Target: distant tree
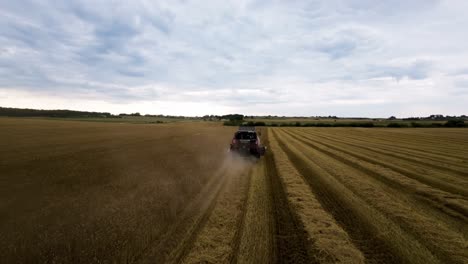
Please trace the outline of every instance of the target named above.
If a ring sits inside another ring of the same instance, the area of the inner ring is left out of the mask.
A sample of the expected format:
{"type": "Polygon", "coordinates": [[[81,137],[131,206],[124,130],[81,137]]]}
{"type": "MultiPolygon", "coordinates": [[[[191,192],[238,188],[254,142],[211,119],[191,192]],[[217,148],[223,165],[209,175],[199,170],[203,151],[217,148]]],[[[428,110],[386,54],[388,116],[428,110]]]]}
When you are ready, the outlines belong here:
{"type": "Polygon", "coordinates": [[[259,122],[254,122],[254,126],[266,126],[266,123],[261,121],[257,121],[259,122]]]}
{"type": "Polygon", "coordinates": [[[227,119],[231,121],[242,121],[244,119],[244,115],[238,114],[231,114],[222,116],[224,118],[222,119],[227,119]]]}
{"type": "Polygon", "coordinates": [[[23,117],[46,117],[69,118],[73,118],[94,117],[103,118],[113,117],[113,115],[109,113],[105,112],[88,112],[84,111],[64,110],[44,110],[30,109],[14,108],[10,108],[0,107],[0,116],[23,117]]]}
{"type": "Polygon", "coordinates": [[[434,120],[443,120],[445,119],[444,115],[436,114],[438,115],[431,115],[427,118],[429,119],[434,120]]]}
{"type": "Polygon", "coordinates": [[[413,127],[422,127],[424,126],[420,123],[416,122],[412,122],[409,124],[413,127]]]}
{"type": "Polygon", "coordinates": [[[397,123],[393,122],[391,123],[390,123],[386,126],[388,127],[397,128],[406,127],[409,125],[402,123],[397,123]]]}
{"type": "Polygon", "coordinates": [[[466,126],[464,122],[464,120],[460,119],[450,119],[452,120],[448,120],[444,125],[446,127],[464,127],[466,126]]]}
{"type": "Polygon", "coordinates": [[[394,120],[398,119],[394,116],[392,116],[387,119],[389,120],[394,120]]]}

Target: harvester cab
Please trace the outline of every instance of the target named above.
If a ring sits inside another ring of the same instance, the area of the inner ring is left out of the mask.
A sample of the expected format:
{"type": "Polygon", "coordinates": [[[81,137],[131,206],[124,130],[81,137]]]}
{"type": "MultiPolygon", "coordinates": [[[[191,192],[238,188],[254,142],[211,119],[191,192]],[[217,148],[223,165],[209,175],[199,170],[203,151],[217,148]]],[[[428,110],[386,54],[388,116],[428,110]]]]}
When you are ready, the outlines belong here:
{"type": "Polygon", "coordinates": [[[265,154],[266,148],[265,146],[261,145],[260,132],[256,131],[255,127],[251,126],[240,126],[237,132],[235,132],[234,136],[230,145],[230,151],[235,152],[240,154],[244,154],[253,155],[258,158],[265,154]]]}

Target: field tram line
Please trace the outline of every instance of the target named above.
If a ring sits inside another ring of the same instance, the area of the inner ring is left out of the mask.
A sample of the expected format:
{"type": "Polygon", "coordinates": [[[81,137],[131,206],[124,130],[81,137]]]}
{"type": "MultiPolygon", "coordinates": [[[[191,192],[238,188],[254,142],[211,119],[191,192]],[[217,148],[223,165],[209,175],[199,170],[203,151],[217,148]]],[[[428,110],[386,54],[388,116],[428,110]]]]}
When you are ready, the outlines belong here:
{"type": "MultiPolygon", "coordinates": [[[[349,186],[358,196],[363,195],[362,199],[367,200],[370,205],[372,200],[376,202],[373,207],[390,219],[396,223],[399,223],[402,229],[413,235],[415,239],[419,240],[421,244],[425,246],[429,249],[442,260],[451,260],[451,263],[463,263],[468,260],[468,255],[462,252],[466,242],[463,236],[459,235],[456,231],[451,230],[445,225],[434,223],[432,219],[425,215],[417,212],[412,214],[411,206],[395,203],[391,197],[382,196],[386,192],[370,192],[366,190],[370,189],[379,189],[371,184],[367,184],[367,187],[354,184],[356,182],[350,181],[348,182],[340,180],[343,185],[349,186]]],[[[326,164],[316,165],[320,167],[327,172],[330,168],[326,164]]],[[[342,177],[337,174],[336,177],[342,177]]],[[[335,159],[331,157],[333,161],[335,159]]]]}
{"type": "MultiPolygon", "coordinates": [[[[425,203],[429,206],[465,223],[468,219],[468,208],[462,204],[456,203],[446,199],[448,198],[459,200],[465,202],[466,198],[462,196],[441,190],[411,177],[407,177],[406,174],[396,171],[394,172],[406,178],[408,182],[404,183],[396,179],[390,179],[387,175],[376,172],[366,166],[355,162],[323,148],[318,146],[317,143],[327,147],[329,146],[323,143],[319,143],[306,136],[303,138],[297,136],[288,131],[284,131],[289,135],[295,139],[323,153],[352,167],[359,169],[368,175],[396,190],[401,192],[403,188],[411,193],[415,193],[417,198],[425,203]]],[[[339,149],[334,149],[330,147],[333,150],[344,154],[356,159],[366,162],[375,166],[380,166],[395,171],[390,168],[376,163],[363,158],[358,155],[351,154],[347,151],[339,149]]]]}
{"type": "MultiPolygon", "coordinates": [[[[461,187],[438,180],[422,176],[409,170],[398,167],[387,162],[379,161],[375,159],[340,148],[327,143],[314,141],[314,143],[309,142],[305,141],[304,143],[311,145],[315,148],[317,148],[319,144],[325,147],[348,155],[367,162],[381,166],[387,168],[418,181],[428,185],[434,188],[442,190],[447,192],[453,194],[463,195],[463,197],[468,197],[468,191],[461,187]]],[[[307,140],[311,141],[310,136],[304,136],[307,140]]],[[[305,139],[299,139],[303,141],[305,139]]]]}
{"type": "MultiPolygon", "coordinates": [[[[377,149],[360,145],[347,142],[333,137],[327,136],[322,135],[314,133],[310,133],[308,130],[308,134],[331,141],[336,142],[350,146],[358,148],[377,153],[383,155],[388,156],[406,161],[413,164],[421,164],[428,167],[444,172],[448,171],[454,174],[465,177],[468,176],[468,171],[462,171],[458,169],[451,167],[444,166],[429,162],[423,161],[424,157],[419,156],[415,158],[408,157],[408,155],[416,156],[411,154],[405,153],[399,150],[394,150],[392,147],[392,153],[389,151],[384,151],[377,149]],[[398,153],[400,154],[393,154],[398,153]]],[[[427,158],[435,162],[441,162],[436,160],[427,158]]],[[[362,140],[351,138],[352,140],[356,140],[360,141],[362,140]]],[[[449,165],[453,166],[455,165],[447,162],[449,165]]]]}
{"type": "Polygon", "coordinates": [[[270,201],[270,185],[266,182],[265,163],[263,158],[250,170],[248,186],[244,201],[242,215],[238,225],[233,244],[233,251],[230,258],[229,263],[244,263],[248,262],[257,263],[274,263],[275,256],[274,253],[275,251],[273,242],[274,226],[274,220],[272,216],[272,204],[270,201]]]}
{"type": "Polygon", "coordinates": [[[294,147],[290,145],[287,146],[283,140],[275,134],[281,148],[287,155],[291,162],[304,178],[319,201],[324,209],[330,213],[351,238],[354,243],[360,251],[364,254],[366,263],[439,263],[439,261],[427,248],[423,246],[414,238],[408,235],[398,226],[381,213],[369,205],[350,190],[321,168],[317,166],[309,161],[304,160],[303,155],[294,147]]]}
{"type": "Polygon", "coordinates": [[[128,261],[128,263],[180,263],[189,251],[198,233],[203,227],[209,217],[215,206],[217,199],[224,188],[227,181],[222,175],[228,168],[223,165],[215,174],[212,179],[195,198],[195,199],[186,206],[175,224],[169,227],[167,231],[159,237],[154,239],[140,252],[128,261]]]}
{"type": "Polygon", "coordinates": [[[249,200],[250,196],[250,191],[252,179],[252,175],[251,174],[254,168],[250,168],[248,173],[248,177],[247,184],[246,193],[242,196],[244,196],[242,203],[241,214],[237,222],[236,229],[233,240],[232,245],[232,251],[229,259],[229,263],[237,263],[242,234],[243,233],[246,220],[247,208],[247,204],[249,200]]]}
{"type": "Polygon", "coordinates": [[[170,255],[168,263],[181,263],[183,259],[187,256],[199,233],[203,228],[214,209],[219,196],[226,185],[226,181],[224,181],[221,187],[217,191],[214,198],[211,200],[207,210],[205,211],[194,226],[194,227],[190,232],[189,236],[185,238],[182,243],[183,246],[179,246],[180,250],[172,251],[173,253],[170,255]]]}
{"type": "MultiPolygon", "coordinates": [[[[271,263],[319,263],[312,252],[308,252],[308,244],[309,242],[303,225],[298,216],[291,207],[287,199],[283,184],[277,172],[273,155],[271,151],[267,151],[264,157],[265,158],[267,179],[269,185],[274,217],[274,242],[275,248],[273,249],[271,263]]],[[[266,136],[265,144],[269,146],[269,136],[266,136]]],[[[267,133],[271,132],[268,128],[267,133]]]]}
{"type": "Polygon", "coordinates": [[[238,171],[227,171],[224,177],[227,178],[226,188],[223,188],[222,194],[217,197],[214,207],[207,216],[207,221],[196,235],[197,235],[190,247],[186,247],[187,251],[172,263],[192,263],[209,262],[215,259],[220,263],[232,263],[237,255],[240,241],[240,237],[243,231],[243,224],[245,220],[246,204],[249,194],[248,192],[250,184],[252,167],[249,166],[238,171]],[[216,245],[211,243],[217,239],[216,245]],[[217,240],[221,235],[223,239],[217,240]]]}

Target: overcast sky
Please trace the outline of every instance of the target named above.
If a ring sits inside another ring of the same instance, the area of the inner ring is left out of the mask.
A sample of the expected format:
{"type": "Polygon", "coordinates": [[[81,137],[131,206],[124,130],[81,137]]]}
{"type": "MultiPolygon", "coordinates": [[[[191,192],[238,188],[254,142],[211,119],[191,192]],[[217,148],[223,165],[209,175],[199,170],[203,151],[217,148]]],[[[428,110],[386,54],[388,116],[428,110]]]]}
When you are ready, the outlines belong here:
{"type": "Polygon", "coordinates": [[[468,115],[468,1],[404,0],[248,1],[23,1],[0,0],[0,106],[49,109],[69,109],[112,112],[135,112],[157,114],[194,115],[235,113],[309,116],[322,115],[385,117],[392,115],[403,117],[435,114],[468,115]]]}

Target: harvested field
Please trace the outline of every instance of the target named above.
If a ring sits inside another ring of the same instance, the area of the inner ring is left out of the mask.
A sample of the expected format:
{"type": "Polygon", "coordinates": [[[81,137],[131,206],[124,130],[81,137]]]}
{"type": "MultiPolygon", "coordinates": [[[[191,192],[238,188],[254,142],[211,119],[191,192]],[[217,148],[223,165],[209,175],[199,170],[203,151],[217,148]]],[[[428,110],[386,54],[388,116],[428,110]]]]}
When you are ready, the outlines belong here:
{"type": "Polygon", "coordinates": [[[263,141],[269,147],[266,155],[259,160],[228,154],[227,148],[235,128],[207,122],[190,122],[159,124],[128,124],[27,119],[0,118],[0,254],[4,263],[104,263],[413,263],[468,263],[468,129],[381,129],[345,128],[262,128],[263,141]]]}
{"type": "MultiPolygon", "coordinates": [[[[378,263],[466,263],[468,259],[467,241],[468,207],[467,194],[468,186],[466,177],[468,150],[468,134],[466,130],[424,129],[352,129],[289,128],[285,129],[273,129],[269,139],[278,145],[270,144],[277,159],[276,164],[283,169],[292,166],[295,171],[285,174],[284,178],[296,175],[308,184],[311,193],[315,195],[323,210],[332,216],[335,223],[347,233],[352,244],[365,256],[365,262],[378,263]]],[[[333,241],[347,241],[346,237],[333,237],[333,241]]],[[[331,253],[338,254],[344,250],[332,247],[337,250],[331,253]]],[[[311,238],[320,239],[320,236],[310,234],[311,238]]],[[[320,248],[319,240],[314,243],[320,248]]],[[[304,220],[304,224],[312,222],[304,220]]]]}

